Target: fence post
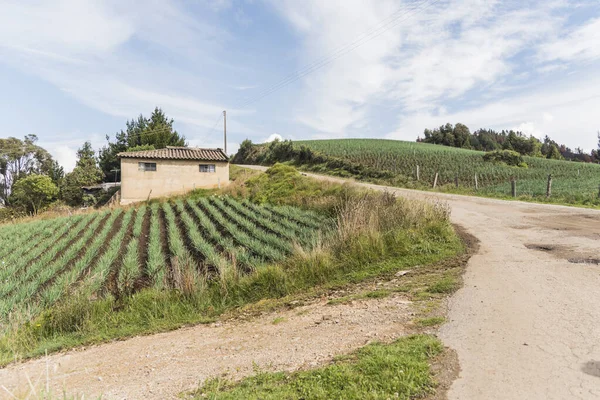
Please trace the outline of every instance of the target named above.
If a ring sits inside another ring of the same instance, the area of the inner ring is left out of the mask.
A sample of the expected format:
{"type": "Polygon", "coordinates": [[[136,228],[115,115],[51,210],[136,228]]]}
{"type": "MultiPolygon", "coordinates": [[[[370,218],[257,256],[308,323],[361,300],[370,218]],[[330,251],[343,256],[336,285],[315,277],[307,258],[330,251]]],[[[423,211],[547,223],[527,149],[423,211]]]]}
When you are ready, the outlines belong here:
{"type": "Polygon", "coordinates": [[[475,172],[475,190],[478,190],[478,182],[477,175],[475,172]]]}
{"type": "Polygon", "coordinates": [[[552,177],[552,175],[550,174],[548,175],[547,188],[546,196],[548,199],[551,195],[552,177]]]}
{"type": "Polygon", "coordinates": [[[455,176],[455,185],[457,189],[459,186],[459,180],[458,176],[455,176]]]}
{"type": "Polygon", "coordinates": [[[436,172],[434,180],[433,187],[435,189],[437,184],[438,178],[438,173],[436,172]]]}
{"type": "Polygon", "coordinates": [[[419,169],[419,165],[416,165],[416,179],[418,182],[420,178],[419,169]]]}
{"type": "Polygon", "coordinates": [[[512,178],[511,183],[511,187],[512,197],[517,197],[516,183],[516,179],[514,178],[512,178]]]}

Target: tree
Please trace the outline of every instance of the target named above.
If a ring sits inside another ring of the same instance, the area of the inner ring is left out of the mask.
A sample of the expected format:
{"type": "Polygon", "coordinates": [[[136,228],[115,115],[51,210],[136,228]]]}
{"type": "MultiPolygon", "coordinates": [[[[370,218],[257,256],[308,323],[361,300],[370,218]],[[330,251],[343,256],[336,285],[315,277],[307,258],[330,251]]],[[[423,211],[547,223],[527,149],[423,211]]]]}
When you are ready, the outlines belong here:
{"type": "Polygon", "coordinates": [[[149,119],[140,114],[138,118],[126,122],[126,131],[122,130],[116,134],[114,142],[111,142],[109,134],[106,136],[107,144],[99,152],[99,165],[103,172],[105,181],[109,181],[120,180],[120,173],[114,171],[120,168],[120,164],[117,155],[120,152],[136,150],[142,148],[150,149],[148,148],[160,149],[170,146],[187,146],[185,138],[178,133],[173,127],[174,120],[166,116],[162,109],[156,107],[152,113],[149,119]]]}
{"type": "Polygon", "coordinates": [[[424,139],[417,138],[417,142],[429,143],[461,148],[469,148],[488,152],[502,149],[515,151],[522,155],[537,157],[543,157],[551,159],[565,159],[587,162],[600,161],[600,130],[598,134],[598,150],[593,150],[588,155],[579,148],[574,152],[563,144],[559,144],[546,135],[543,142],[531,135],[528,137],[520,131],[509,130],[495,131],[491,129],[479,129],[471,133],[466,125],[458,123],[454,126],[448,123],[432,130],[424,129],[424,139]]]}
{"type": "Polygon", "coordinates": [[[44,149],[36,144],[38,138],[34,135],[28,135],[22,140],[12,137],[5,139],[0,139],[0,202],[9,205],[10,201],[10,196],[13,185],[20,179],[30,174],[47,174],[54,168],[56,164],[49,153],[44,149]]]}
{"type": "Polygon", "coordinates": [[[47,174],[57,186],[59,188],[65,175],[64,170],[64,169],[57,161],[53,160],[52,160],[50,164],[49,171],[48,169],[47,174]]]}
{"type": "Polygon", "coordinates": [[[31,214],[36,215],[42,208],[48,204],[58,196],[59,190],[56,184],[52,181],[51,177],[44,175],[33,174],[18,180],[13,186],[11,196],[11,202],[17,205],[23,206],[31,214]]]}
{"type": "Polygon", "coordinates": [[[69,205],[74,206],[81,206],[84,202],[84,197],[82,187],[98,184],[102,181],[103,174],[98,166],[94,151],[90,142],[85,142],[83,146],[77,151],[77,155],[78,159],[75,167],[73,171],[65,176],[61,190],[62,199],[69,205]]]}
{"type": "Polygon", "coordinates": [[[470,140],[471,134],[469,128],[465,125],[461,123],[458,123],[454,126],[453,133],[455,140],[454,146],[462,148],[471,148],[470,140]]]}

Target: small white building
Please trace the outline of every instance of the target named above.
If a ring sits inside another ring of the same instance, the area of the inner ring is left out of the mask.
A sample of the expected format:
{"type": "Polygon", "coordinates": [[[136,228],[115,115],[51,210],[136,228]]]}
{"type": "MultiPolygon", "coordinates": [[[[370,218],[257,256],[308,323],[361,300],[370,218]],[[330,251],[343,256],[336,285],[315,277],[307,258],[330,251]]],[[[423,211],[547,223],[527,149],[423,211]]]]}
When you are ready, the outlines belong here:
{"type": "Polygon", "coordinates": [[[121,204],[128,204],[155,198],[181,194],[200,188],[215,188],[224,186],[229,184],[229,159],[222,149],[195,148],[185,147],[168,147],[164,149],[118,153],[121,163],[121,204]]]}

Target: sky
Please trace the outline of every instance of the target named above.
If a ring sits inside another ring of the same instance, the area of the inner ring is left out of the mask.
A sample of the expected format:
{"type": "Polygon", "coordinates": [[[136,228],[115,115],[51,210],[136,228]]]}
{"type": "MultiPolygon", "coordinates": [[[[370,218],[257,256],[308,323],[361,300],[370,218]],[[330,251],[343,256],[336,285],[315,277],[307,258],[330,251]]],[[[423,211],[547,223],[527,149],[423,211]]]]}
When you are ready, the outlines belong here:
{"type": "Polygon", "coordinates": [[[107,142],[105,137],[125,128],[125,122],[142,114],[148,117],[156,105],[162,108],[193,147],[223,147],[222,110],[227,110],[228,153],[233,153],[245,138],[259,143],[278,137],[291,140],[357,137],[415,140],[427,128],[461,122],[472,128],[517,129],[540,138],[547,134],[558,142],[589,151],[597,146],[596,132],[600,129],[600,0],[495,1],[491,0],[175,0],[138,1],[64,0],[0,0],[0,137],[38,135],[40,143],[69,171],[75,166],[77,148],[89,140],[97,150],[107,142]]]}

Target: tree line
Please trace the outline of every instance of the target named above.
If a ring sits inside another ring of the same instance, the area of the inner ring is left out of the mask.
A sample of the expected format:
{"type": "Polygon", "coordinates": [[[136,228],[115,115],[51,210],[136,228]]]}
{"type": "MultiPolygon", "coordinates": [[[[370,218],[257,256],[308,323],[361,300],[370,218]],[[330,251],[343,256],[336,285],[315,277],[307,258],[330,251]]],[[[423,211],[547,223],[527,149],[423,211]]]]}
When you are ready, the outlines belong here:
{"type": "Polygon", "coordinates": [[[141,115],[137,118],[126,122],[126,128],[116,133],[113,137],[106,135],[106,144],[96,152],[88,140],[77,150],[77,161],[73,171],[65,174],[64,170],[48,152],[37,144],[38,138],[34,135],[28,135],[21,139],[11,137],[4,139],[0,138],[0,220],[25,214],[35,214],[53,204],[64,204],[74,207],[95,205],[109,198],[112,193],[103,193],[99,196],[84,195],[82,187],[95,185],[104,182],[120,181],[120,164],[116,154],[127,151],[159,149],[168,146],[187,146],[186,138],[173,129],[174,120],[157,107],[148,118],[141,115]]]}
{"type": "Polygon", "coordinates": [[[467,126],[461,123],[454,125],[448,123],[437,128],[424,130],[424,138],[418,137],[417,142],[436,144],[453,147],[477,150],[481,151],[510,150],[515,151],[522,155],[552,159],[560,159],[584,162],[600,162],[600,131],[598,135],[598,150],[593,150],[588,154],[580,148],[573,150],[565,145],[556,142],[546,135],[542,141],[532,136],[527,136],[520,131],[508,130],[497,131],[490,129],[479,129],[472,133],[467,126]]]}

